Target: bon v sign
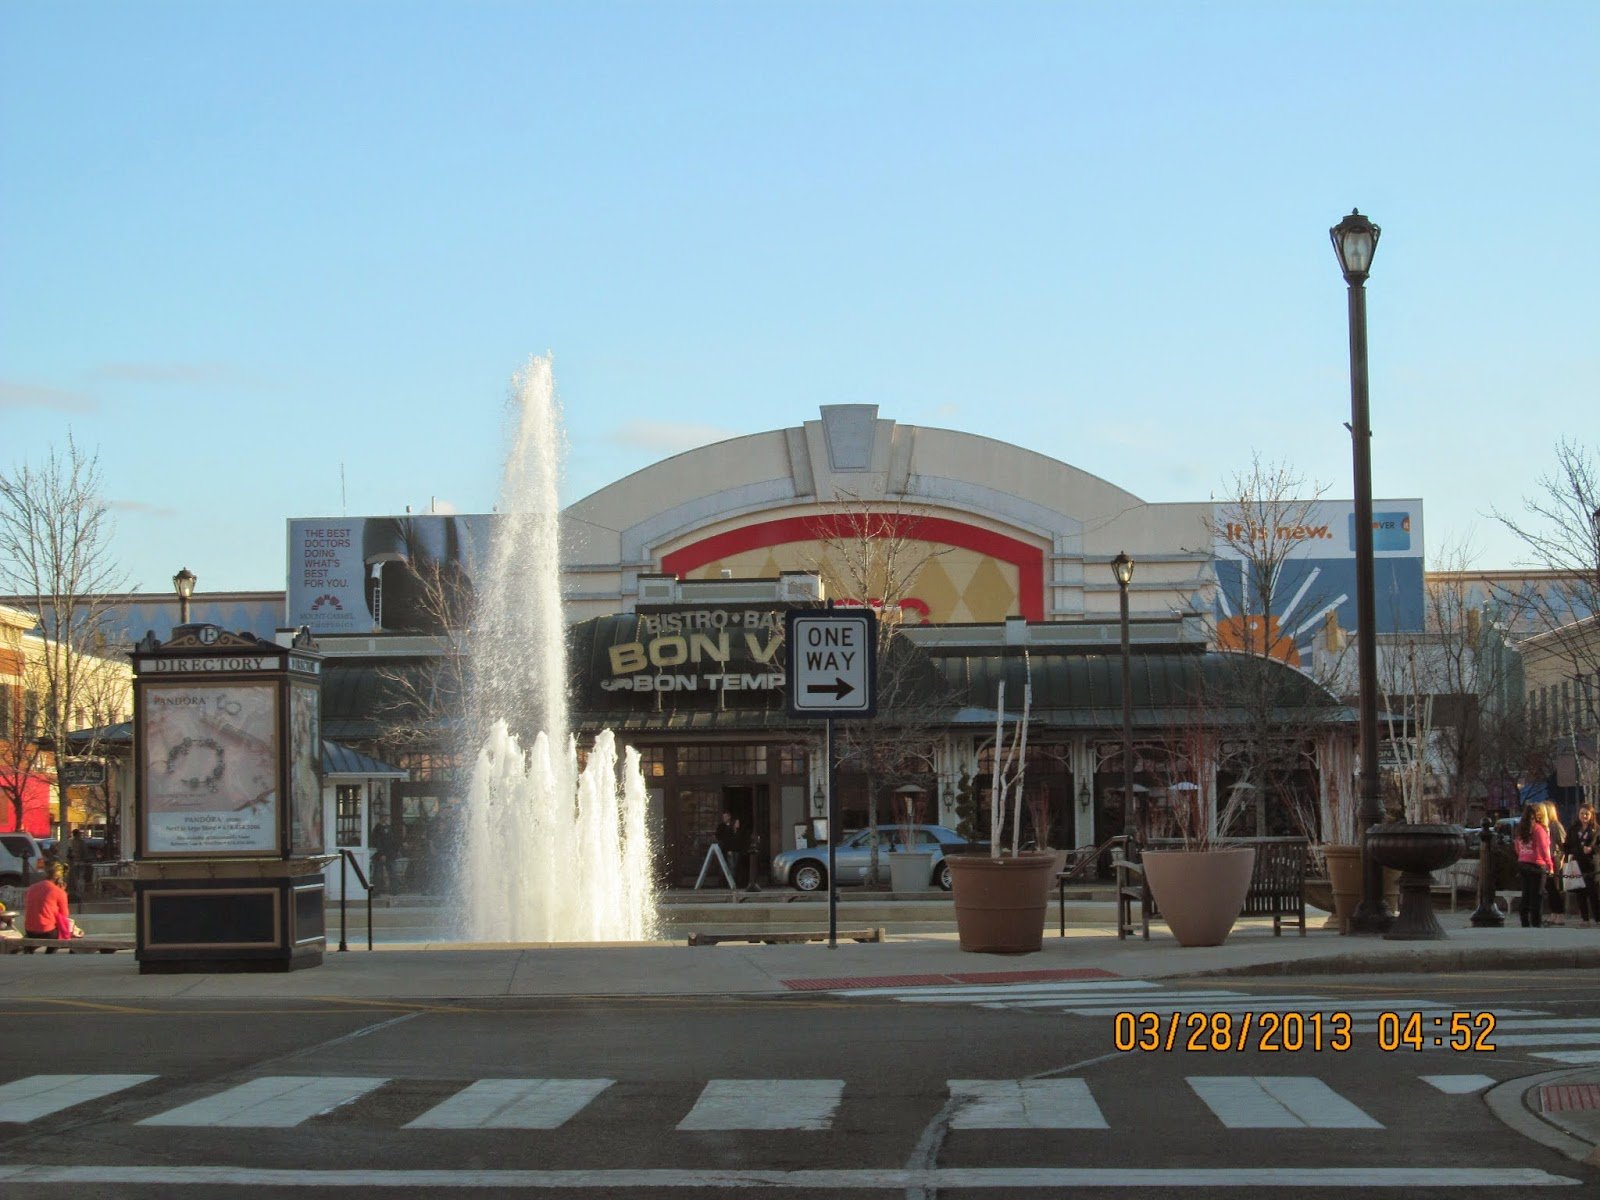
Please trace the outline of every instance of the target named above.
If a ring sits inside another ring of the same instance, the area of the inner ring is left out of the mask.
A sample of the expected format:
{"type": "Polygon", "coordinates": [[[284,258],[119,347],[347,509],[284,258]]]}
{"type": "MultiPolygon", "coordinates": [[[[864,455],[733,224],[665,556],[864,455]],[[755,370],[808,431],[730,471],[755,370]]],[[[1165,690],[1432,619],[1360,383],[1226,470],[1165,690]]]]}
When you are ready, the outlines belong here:
{"type": "Polygon", "coordinates": [[[865,718],[875,716],[876,615],[870,609],[790,610],[786,615],[786,643],[788,692],[787,715],[797,718],[865,718]]]}

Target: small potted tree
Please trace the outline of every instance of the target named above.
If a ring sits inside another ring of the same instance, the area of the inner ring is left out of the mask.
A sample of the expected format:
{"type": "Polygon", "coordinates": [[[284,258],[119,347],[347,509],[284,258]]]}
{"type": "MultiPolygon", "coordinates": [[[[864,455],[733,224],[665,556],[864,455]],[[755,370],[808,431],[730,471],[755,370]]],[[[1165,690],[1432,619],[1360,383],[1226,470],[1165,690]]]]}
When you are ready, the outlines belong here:
{"type": "Polygon", "coordinates": [[[952,878],[954,906],[960,947],[963,951],[1008,954],[1035,952],[1041,950],[1049,884],[1056,859],[1052,853],[1022,850],[1020,841],[1028,727],[1031,710],[1031,681],[1025,683],[1022,713],[1008,744],[1005,729],[1005,684],[1002,680],[997,689],[993,784],[990,801],[990,853],[946,855],[952,878]]]}
{"type": "Polygon", "coordinates": [[[896,791],[897,844],[889,858],[891,890],[896,893],[930,890],[932,883],[933,852],[922,848],[918,838],[919,827],[925,823],[926,801],[923,789],[913,784],[907,784],[896,791]]]}

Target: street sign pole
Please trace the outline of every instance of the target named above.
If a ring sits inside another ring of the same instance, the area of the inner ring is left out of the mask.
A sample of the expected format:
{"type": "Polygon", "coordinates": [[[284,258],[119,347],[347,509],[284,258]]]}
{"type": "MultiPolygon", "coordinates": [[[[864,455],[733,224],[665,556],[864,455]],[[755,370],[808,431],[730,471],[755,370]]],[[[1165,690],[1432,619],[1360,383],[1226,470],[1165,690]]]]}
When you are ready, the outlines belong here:
{"type": "Polygon", "coordinates": [[[836,769],[833,726],[835,719],[870,719],[876,715],[876,613],[866,608],[837,609],[830,603],[827,609],[790,610],[786,615],[787,715],[792,719],[821,719],[825,722],[823,768],[827,788],[829,923],[828,948],[837,949],[837,911],[839,895],[836,848],[841,832],[836,790],[836,769]]]}
{"type": "Polygon", "coordinates": [[[837,915],[839,895],[836,867],[837,821],[835,782],[835,766],[833,746],[833,722],[830,718],[825,725],[824,750],[824,767],[827,791],[828,835],[829,930],[828,948],[837,949],[837,915]]]}

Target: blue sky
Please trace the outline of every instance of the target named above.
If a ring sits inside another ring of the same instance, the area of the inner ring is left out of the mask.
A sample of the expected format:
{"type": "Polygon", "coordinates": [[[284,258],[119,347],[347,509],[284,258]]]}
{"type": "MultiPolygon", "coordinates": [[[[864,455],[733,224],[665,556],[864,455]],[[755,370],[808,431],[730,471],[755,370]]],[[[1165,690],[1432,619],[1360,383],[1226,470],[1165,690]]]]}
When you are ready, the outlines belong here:
{"type": "Polygon", "coordinates": [[[568,500],[695,443],[814,419],[820,403],[873,402],[895,420],[970,430],[1030,445],[1157,501],[1201,500],[1258,452],[1351,496],[1345,291],[1325,231],[1356,204],[1384,228],[1369,291],[1376,494],[1425,498],[1430,550],[1466,538],[1485,568],[1525,557],[1485,513],[1519,509],[1562,435],[1600,442],[1596,206],[1600,190],[1600,5],[1569,4],[523,3],[9,3],[0,4],[0,458],[9,466],[73,435],[100,454],[132,583],[160,592],[186,563],[208,588],[282,588],[286,517],[494,505],[508,380],[530,353],[552,352],[569,431],[568,500]]]}

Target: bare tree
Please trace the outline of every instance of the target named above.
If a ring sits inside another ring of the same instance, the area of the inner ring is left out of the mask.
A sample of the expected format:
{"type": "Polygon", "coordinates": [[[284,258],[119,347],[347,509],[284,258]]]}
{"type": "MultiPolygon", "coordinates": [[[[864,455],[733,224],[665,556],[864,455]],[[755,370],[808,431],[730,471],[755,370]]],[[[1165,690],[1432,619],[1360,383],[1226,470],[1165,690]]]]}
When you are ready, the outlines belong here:
{"type": "MultiPolygon", "coordinates": [[[[923,507],[903,500],[874,502],[849,493],[840,493],[818,524],[816,540],[822,552],[814,568],[821,574],[827,595],[838,602],[870,607],[877,611],[876,681],[878,720],[841,722],[835,732],[840,761],[861,773],[867,785],[868,829],[878,829],[880,791],[929,780],[951,698],[941,678],[904,633],[908,606],[920,574],[949,549],[928,539],[923,527],[931,514],[923,507]]],[[[878,838],[874,835],[868,881],[876,884],[881,878],[878,838]]]]}
{"type": "Polygon", "coordinates": [[[1554,573],[1546,588],[1528,587],[1514,598],[1534,626],[1542,629],[1538,650],[1563,664],[1562,703],[1540,734],[1566,743],[1559,759],[1570,755],[1575,780],[1591,799],[1600,789],[1600,753],[1594,732],[1600,725],[1600,465],[1595,448],[1565,437],[1556,444],[1554,468],[1539,478],[1539,492],[1524,499],[1524,514],[1518,518],[1494,510],[1495,519],[1517,536],[1530,553],[1531,564],[1554,573]]]}
{"type": "Polygon", "coordinates": [[[1300,643],[1307,632],[1325,628],[1340,600],[1315,591],[1312,577],[1297,578],[1288,565],[1302,546],[1332,536],[1318,516],[1325,486],[1307,486],[1303,476],[1286,464],[1267,463],[1254,453],[1249,468],[1231,477],[1207,525],[1218,560],[1218,611],[1213,640],[1219,649],[1233,651],[1206,685],[1205,705],[1232,714],[1231,727],[1218,761],[1233,778],[1227,810],[1238,812],[1237,794],[1254,794],[1263,806],[1274,804],[1311,839],[1319,841],[1317,806],[1305,781],[1316,768],[1318,738],[1325,733],[1336,702],[1326,682],[1333,678],[1343,641],[1328,635],[1313,663],[1303,664],[1300,643]]]}
{"type": "Polygon", "coordinates": [[[451,568],[429,559],[406,567],[411,603],[437,633],[417,634],[432,639],[435,652],[375,669],[379,686],[373,711],[382,728],[377,744],[380,751],[406,759],[437,756],[455,764],[482,743],[482,730],[469,729],[470,661],[468,641],[472,607],[451,568]]]}
{"type": "Polygon", "coordinates": [[[111,593],[125,591],[125,576],[110,552],[114,533],[108,502],[103,497],[98,455],[84,452],[69,433],[64,450],[51,449],[39,466],[24,462],[0,477],[0,587],[16,596],[11,603],[36,618],[42,638],[36,655],[38,738],[51,747],[63,747],[78,712],[85,711],[85,693],[92,690],[97,660],[107,653],[111,593]]]}

